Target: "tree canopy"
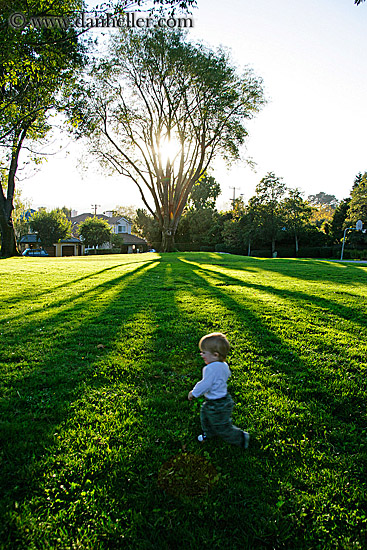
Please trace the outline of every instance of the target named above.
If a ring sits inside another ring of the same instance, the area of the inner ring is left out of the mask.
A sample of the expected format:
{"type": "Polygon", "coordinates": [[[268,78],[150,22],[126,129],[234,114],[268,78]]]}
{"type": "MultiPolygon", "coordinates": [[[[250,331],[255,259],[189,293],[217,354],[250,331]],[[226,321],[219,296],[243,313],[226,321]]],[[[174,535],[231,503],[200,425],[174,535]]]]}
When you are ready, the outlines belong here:
{"type": "Polygon", "coordinates": [[[288,196],[283,201],[284,221],[285,219],[286,228],[293,233],[295,241],[295,250],[297,255],[299,248],[299,233],[305,228],[309,221],[312,211],[312,209],[308,203],[303,200],[301,191],[298,189],[288,189],[288,196]]]}
{"type": "Polygon", "coordinates": [[[214,51],[188,41],[184,33],[178,30],[151,29],[132,32],[124,29],[112,39],[109,57],[94,67],[90,83],[86,82],[73,92],[80,98],[79,108],[69,113],[79,135],[88,134],[92,151],[105,166],[129,178],[137,185],[146,208],[157,219],[162,235],[162,248],[166,251],[171,250],[179,221],[193,187],[218,154],[229,161],[240,158],[240,149],[247,137],[246,122],[256,114],[264,103],[261,81],[248,69],[240,76],[223,50],[214,51]]]}
{"type": "Polygon", "coordinates": [[[50,129],[47,114],[52,109],[62,110],[59,93],[65,82],[70,82],[75,70],[82,65],[84,59],[83,50],[75,29],[71,27],[64,29],[35,28],[29,24],[22,30],[13,29],[8,23],[8,17],[16,10],[27,14],[54,13],[61,15],[82,8],[82,2],[78,0],[16,0],[16,2],[4,4],[0,12],[0,145],[1,149],[0,162],[5,171],[0,187],[0,227],[2,238],[1,256],[9,256],[17,254],[12,216],[16,177],[20,153],[25,143],[35,142],[45,137],[50,129]]]}
{"type": "Polygon", "coordinates": [[[30,227],[37,235],[43,247],[51,246],[60,240],[69,237],[71,233],[71,222],[66,217],[64,213],[56,209],[49,212],[42,210],[34,214],[33,215],[30,220],[30,227]]]}
{"type": "Polygon", "coordinates": [[[365,227],[367,226],[367,173],[366,171],[360,179],[359,183],[353,187],[351,194],[351,200],[350,198],[348,213],[345,222],[345,226],[351,226],[355,225],[358,220],[362,221],[365,227]]]}
{"type": "Polygon", "coordinates": [[[319,192],[319,193],[311,195],[308,196],[308,202],[313,206],[329,206],[335,209],[338,203],[338,200],[335,195],[324,193],[326,192],[319,192]]]}
{"type": "Polygon", "coordinates": [[[87,218],[86,220],[79,224],[78,230],[81,238],[86,245],[91,247],[95,247],[103,245],[105,243],[110,241],[111,233],[111,228],[107,221],[94,217],[92,218],[87,218]]]}
{"type": "Polygon", "coordinates": [[[196,182],[192,188],[191,192],[189,196],[188,203],[193,209],[214,208],[217,199],[221,192],[220,184],[217,182],[213,176],[209,176],[205,174],[205,175],[196,182]]]}
{"type": "Polygon", "coordinates": [[[262,227],[262,231],[265,237],[271,241],[271,248],[273,254],[275,251],[275,245],[278,234],[284,223],[283,211],[281,202],[286,192],[286,187],[281,178],[277,177],[274,173],[270,172],[256,185],[255,194],[249,201],[249,208],[252,212],[255,224],[262,227]]]}

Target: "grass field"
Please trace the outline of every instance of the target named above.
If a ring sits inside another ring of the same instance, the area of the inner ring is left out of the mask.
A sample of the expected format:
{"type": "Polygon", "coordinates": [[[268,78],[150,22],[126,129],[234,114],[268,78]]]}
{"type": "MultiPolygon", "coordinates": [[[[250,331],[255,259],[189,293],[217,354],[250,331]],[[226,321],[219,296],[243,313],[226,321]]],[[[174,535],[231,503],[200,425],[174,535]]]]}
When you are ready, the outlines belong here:
{"type": "Polygon", "coordinates": [[[366,395],[367,339],[367,266],[306,260],[270,260],[206,253],[162,254],[77,258],[17,258],[1,261],[0,316],[1,421],[0,547],[6,549],[214,549],[367,549],[367,399],[366,395]],[[198,443],[200,399],[189,403],[187,393],[200,378],[203,364],[196,345],[203,334],[219,330],[226,333],[233,347],[229,362],[232,373],[229,388],[236,405],[233,415],[234,423],[252,433],[248,452],[217,441],[198,443]]]}

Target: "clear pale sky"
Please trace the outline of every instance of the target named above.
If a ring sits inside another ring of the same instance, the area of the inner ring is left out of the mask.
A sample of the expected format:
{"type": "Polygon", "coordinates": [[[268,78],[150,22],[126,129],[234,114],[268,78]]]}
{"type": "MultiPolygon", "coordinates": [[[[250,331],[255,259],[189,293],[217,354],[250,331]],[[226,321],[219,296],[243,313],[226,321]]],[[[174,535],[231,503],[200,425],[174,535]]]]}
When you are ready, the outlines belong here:
{"type": "MultiPolygon", "coordinates": [[[[222,207],[233,195],[232,187],[247,200],[252,196],[256,185],[267,172],[272,171],[290,187],[301,189],[306,196],[323,191],[342,199],[348,196],[356,173],[367,171],[367,3],[357,6],[350,0],[198,0],[198,9],[194,10],[194,28],[191,32],[192,37],[214,47],[221,45],[230,49],[233,60],[241,67],[248,65],[262,78],[268,103],[248,126],[250,133],[246,154],[257,163],[256,174],[242,162],[228,171],[222,162],[215,162],[212,173],[222,186],[222,193],[217,206],[222,207]]],[[[98,212],[112,209],[117,205],[143,206],[132,182],[125,178],[105,176],[92,161],[88,170],[82,162],[83,149],[68,138],[62,138],[66,148],[50,158],[37,173],[21,182],[22,195],[35,207],[44,206],[48,208],[67,206],[81,213],[91,211],[91,204],[99,205],[98,212]]],[[[56,132],[48,151],[57,151],[61,143],[56,132]]]]}

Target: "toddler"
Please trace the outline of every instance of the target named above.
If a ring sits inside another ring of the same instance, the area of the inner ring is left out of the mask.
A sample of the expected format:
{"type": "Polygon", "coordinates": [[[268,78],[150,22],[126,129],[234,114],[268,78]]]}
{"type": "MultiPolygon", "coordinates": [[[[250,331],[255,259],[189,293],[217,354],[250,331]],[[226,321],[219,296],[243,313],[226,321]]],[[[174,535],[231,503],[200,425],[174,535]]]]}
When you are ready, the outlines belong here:
{"type": "Polygon", "coordinates": [[[199,342],[200,353],[206,365],[203,369],[202,378],[188,394],[188,399],[191,400],[204,394],[205,399],[200,411],[200,417],[203,433],[197,437],[200,442],[210,437],[218,436],[229,443],[239,446],[245,449],[248,447],[250,437],[248,433],[232,425],[231,416],[234,404],[230,395],[227,391],[227,381],[231,374],[230,370],[225,360],[229,351],[230,347],[228,340],[222,333],[213,333],[205,336],[199,342]]]}

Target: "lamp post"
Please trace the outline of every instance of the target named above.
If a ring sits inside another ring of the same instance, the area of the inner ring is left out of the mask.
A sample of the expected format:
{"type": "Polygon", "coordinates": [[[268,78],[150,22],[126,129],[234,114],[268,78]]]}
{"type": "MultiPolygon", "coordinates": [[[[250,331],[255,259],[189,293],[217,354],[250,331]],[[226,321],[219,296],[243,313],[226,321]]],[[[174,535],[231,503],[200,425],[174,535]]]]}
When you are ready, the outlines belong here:
{"type": "Polygon", "coordinates": [[[344,231],[343,241],[342,245],[341,256],[340,260],[343,260],[343,256],[345,243],[346,233],[349,230],[362,230],[363,226],[363,224],[361,220],[358,220],[355,228],[353,227],[346,228],[344,231]]]}

